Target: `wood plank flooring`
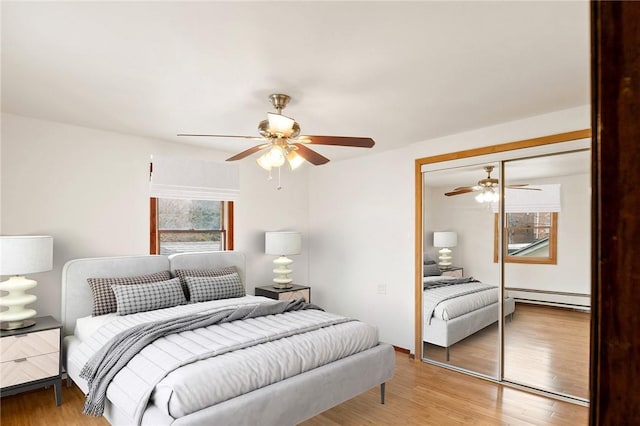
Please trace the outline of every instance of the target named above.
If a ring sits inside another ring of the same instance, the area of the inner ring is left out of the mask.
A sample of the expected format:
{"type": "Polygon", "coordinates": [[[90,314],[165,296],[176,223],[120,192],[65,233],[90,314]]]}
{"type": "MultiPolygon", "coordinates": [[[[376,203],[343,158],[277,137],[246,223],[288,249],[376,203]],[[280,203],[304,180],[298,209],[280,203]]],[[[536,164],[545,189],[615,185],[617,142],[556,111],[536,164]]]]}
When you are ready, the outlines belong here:
{"type": "MultiPolygon", "coordinates": [[[[517,303],[513,319],[505,321],[505,379],[517,383],[536,387],[549,391],[587,399],[589,395],[589,353],[590,313],[555,307],[522,303],[517,303]]],[[[454,345],[450,349],[450,364],[478,372],[493,377],[497,377],[498,337],[497,324],[493,324],[454,345]]],[[[427,358],[446,363],[444,349],[435,345],[425,344],[425,353],[427,358]]]]}
{"type": "MultiPolygon", "coordinates": [[[[588,420],[588,409],[582,406],[554,400],[497,384],[409,359],[406,354],[397,353],[394,379],[387,383],[386,404],[379,404],[379,389],[375,388],[338,406],[302,423],[303,426],[408,425],[567,425],[573,426],[586,425],[588,420]]],[[[37,426],[108,425],[103,418],[88,417],[80,414],[85,398],[76,386],[69,388],[63,387],[63,403],[59,408],[55,404],[53,389],[45,389],[4,397],[0,402],[0,425],[5,426],[37,426]]]]}

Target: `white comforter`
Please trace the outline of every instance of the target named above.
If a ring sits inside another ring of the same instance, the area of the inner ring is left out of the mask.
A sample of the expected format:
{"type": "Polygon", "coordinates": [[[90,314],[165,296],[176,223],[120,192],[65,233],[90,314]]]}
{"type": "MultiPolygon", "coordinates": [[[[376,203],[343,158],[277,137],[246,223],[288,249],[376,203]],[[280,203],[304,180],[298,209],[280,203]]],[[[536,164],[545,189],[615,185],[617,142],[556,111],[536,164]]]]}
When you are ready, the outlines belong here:
{"type": "Polygon", "coordinates": [[[497,302],[499,291],[498,287],[492,286],[477,282],[465,283],[431,289],[425,289],[423,293],[423,307],[425,319],[429,321],[434,318],[446,321],[473,311],[497,302]]]}
{"type": "MultiPolygon", "coordinates": [[[[370,348],[379,343],[376,328],[357,321],[346,321],[338,315],[316,310],[303,310],[217,325],[194,331],[186,332],[160,339],[137,355],[114,379],[107,392],[107,397],[117,408],[124,411],[133,419],[139,421],[149,398],[151,402],[173,417],[178,418],[209,406],[370,348]],[[196,357],[205,348],[220,348],[221,355],[189,363],[175,370],[171,366],[196,357]],[[256,341],[268,341],[251,347],[256,341]],[[230,351],[239,347],[244,349],[230,351]]],[[[87,320],[80,321],[76,335],[82,337],[82,342],[69,347],[69,364],[81,367],[102,345],[118,332],[137,324],[204,310],[257,303],[271,299],[249,296],[242,298],[187,305],[156,311],[125,316],[97,317],[95,321],[87,320]]]]}

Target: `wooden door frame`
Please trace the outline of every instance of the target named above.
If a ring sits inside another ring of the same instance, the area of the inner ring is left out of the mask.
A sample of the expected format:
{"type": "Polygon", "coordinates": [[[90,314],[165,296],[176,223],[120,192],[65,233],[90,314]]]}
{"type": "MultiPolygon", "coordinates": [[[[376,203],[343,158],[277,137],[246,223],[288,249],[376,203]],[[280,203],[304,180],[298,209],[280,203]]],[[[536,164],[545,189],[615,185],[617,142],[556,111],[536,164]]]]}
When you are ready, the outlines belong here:
{"type": "Polygon", "coordinates": [[[640,3],[628,1],[605,2],[595,1],[591,3],[591,17],[592,127],[594,131],[592,143],[592,259],[592,329],[591,334],[590,425],[622,425],[640,419],[640,394],[637,383],[640,376],[640,316],[637,312],[640,305],[640,283],[637,277],[640,254],[640,169],[640,119],[640,3]]]}

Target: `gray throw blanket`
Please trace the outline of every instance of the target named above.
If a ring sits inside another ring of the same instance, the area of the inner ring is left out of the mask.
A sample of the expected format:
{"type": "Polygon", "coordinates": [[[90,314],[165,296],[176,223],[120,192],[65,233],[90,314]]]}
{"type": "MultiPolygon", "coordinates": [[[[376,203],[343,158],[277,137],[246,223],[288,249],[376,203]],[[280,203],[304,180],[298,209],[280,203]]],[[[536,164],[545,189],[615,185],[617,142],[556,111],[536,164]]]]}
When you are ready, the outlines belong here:
{"type": "Polygon", "coordinates": [[[303,298],[295,300],[278,301],[213,311],[208,311],[191,314],[169,320],[155,321],[135,326],[115,336],[88,361],[80,372],[80,376],[88,381],[89,390],[83,410],[85,415],[101,416],[104,410],[107,388],[114,377],[132,358],[146,346],[161,337],[176,333],[233,321],[306,309],[322,309],[317,306],[305,303],[303,298]]]}

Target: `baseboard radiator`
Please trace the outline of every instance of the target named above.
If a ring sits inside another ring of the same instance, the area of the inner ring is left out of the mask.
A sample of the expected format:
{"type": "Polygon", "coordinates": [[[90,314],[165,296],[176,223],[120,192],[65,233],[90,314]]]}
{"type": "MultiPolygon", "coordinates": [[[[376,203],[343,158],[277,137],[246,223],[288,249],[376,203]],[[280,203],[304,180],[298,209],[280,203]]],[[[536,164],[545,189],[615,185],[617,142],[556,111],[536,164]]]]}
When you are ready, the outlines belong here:
{"type": "Polygon", "coordinates": [[[508,296],[514,298],[515,302],[537,304],[550,306],[554,306],[590,312],[591,302],[591,298],[589,294],[574,293],[540,290],[517,288],[510,288],[505,288],[505,292],[508,296]]]}

